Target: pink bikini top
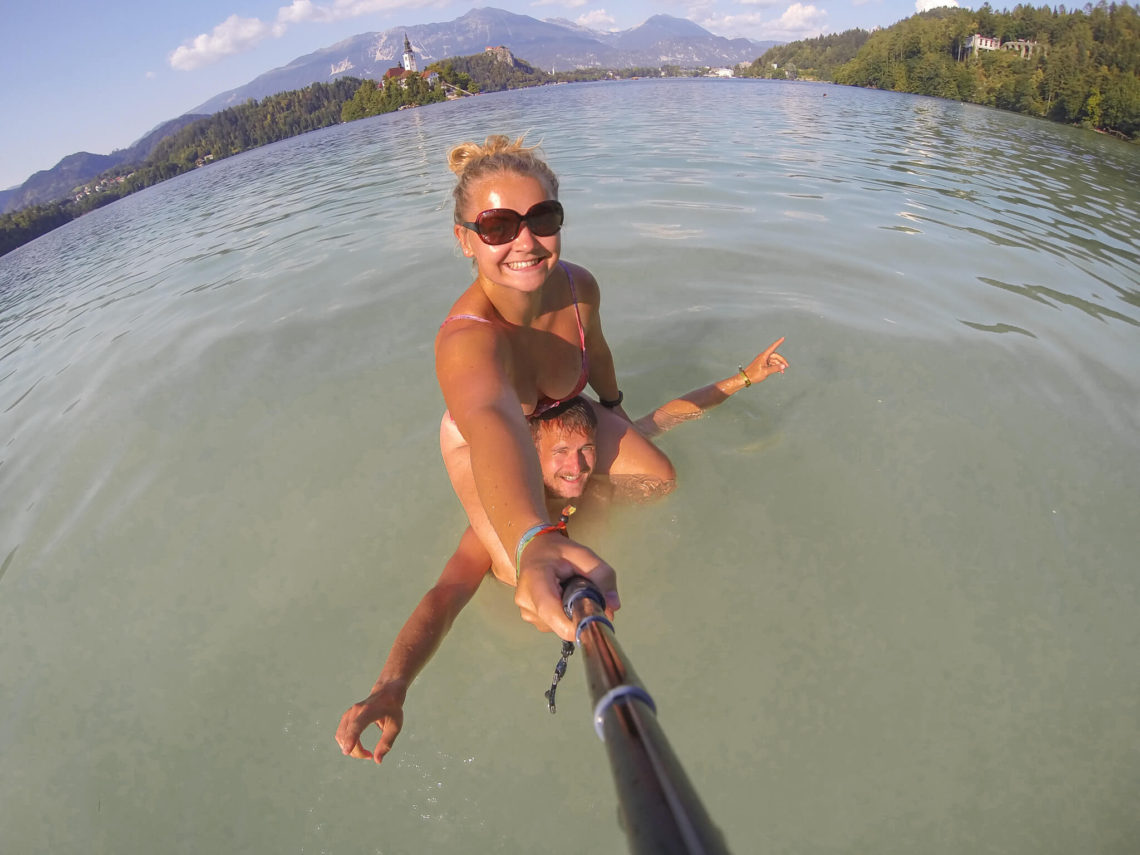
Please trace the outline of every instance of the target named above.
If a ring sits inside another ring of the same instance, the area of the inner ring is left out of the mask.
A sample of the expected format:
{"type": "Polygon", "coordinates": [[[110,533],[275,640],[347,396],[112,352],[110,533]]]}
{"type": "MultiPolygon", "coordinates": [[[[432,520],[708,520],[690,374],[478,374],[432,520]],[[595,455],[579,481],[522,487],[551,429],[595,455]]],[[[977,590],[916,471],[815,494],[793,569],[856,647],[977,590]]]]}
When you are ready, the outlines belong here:
{"type": "MultiPolygon", "coordinates": [[[[581,360],[581,372],[576,386],[565,398],[557,400],[544,396],[540,396],[533,411],[527,418],[536,418],[548,410],[580,394],[587,385],[589,373],[584,329],[581,320],[573,278],[569,270],[564,263],[559,262],[567,276],[575,311],[580,342],[581,360]]],[[[440,328],[450,322],[457,320],[470,320],[482,323],[494,323],[490,320],[473,314],[458,314],[447,317],[441,324],[440,328]]]]}

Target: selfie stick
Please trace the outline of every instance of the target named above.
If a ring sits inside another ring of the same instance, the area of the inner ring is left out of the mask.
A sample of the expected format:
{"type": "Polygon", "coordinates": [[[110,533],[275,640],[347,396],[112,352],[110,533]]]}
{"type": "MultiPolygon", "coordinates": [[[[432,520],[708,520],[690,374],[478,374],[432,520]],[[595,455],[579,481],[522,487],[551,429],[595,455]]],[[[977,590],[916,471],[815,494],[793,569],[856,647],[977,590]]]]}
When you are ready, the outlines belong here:
{"type": "Polygon", "coordinates": [[[606,747],[619,802],[621,822],[627,835],[630,852],[636,855],[711,855],[728,852],[721,833],[713,824],[657,722],[656,705],[636,675],[615,639],[613,627],[604,612],[604,598],[587,579],[576,575],[563,588],[563,603],[566,614],[576,625],[576,642],[584,657],[588,689],[594,709],[595,728],[606,747]]]}

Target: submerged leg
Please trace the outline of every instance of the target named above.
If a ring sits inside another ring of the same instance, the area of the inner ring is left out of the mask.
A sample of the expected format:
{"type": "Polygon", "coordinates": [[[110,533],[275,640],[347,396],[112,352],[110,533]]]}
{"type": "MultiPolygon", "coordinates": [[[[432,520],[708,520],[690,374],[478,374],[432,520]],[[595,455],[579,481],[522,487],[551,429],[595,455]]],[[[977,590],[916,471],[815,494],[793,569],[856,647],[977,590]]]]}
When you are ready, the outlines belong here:
{"type": "Polygon", "coordinates": [[[607,477],[613,486],[615,498],[626,501],[649,502],[668,495],[676,488],[676,472],[669,458],[642,434],[630,422],[606,408],[591,402],[598,421],[596,474],[607,477]]]}

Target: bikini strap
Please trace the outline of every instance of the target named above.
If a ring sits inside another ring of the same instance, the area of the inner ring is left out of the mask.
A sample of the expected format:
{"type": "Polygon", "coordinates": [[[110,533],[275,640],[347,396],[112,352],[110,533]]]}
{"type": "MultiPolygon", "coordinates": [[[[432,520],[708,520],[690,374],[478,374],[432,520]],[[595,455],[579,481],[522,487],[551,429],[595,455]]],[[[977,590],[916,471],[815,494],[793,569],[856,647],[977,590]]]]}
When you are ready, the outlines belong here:
{"type": "Polygon", "coordinates": [[[576,314],[576,318],[580,340],[580,344],[583,355],[584,362],[586,350],[584,329],[582,324],[578,302],[573,277],[570,270],[564,261],[560,259],[559,263],[566,274],[568,281],[576,314]]]}
{"type": "Polygon", "coordinates": [[[458,314],[447,317],[441,324],[440,329],[450,322],[458,320],[470,320],[488,324],[493,324],[491,320],[472,314],[458,314]]]}

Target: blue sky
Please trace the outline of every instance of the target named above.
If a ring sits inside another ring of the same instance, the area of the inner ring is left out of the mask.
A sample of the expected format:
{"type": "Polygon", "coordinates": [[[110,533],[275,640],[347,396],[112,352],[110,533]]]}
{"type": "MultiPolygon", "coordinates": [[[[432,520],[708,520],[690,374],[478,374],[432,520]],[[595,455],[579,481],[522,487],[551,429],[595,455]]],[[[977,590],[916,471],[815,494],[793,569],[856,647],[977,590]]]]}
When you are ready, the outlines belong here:
{"type": "Polygon", "coordinates": [[[602,30],[629,30],[657,12],[687,18],[720,36],[786,41],[859,27],[886,26],[933,5],[960,5],[956,0],[662,0],[653,3],[635,0],[491,0],[457,3],[446,0],[201,0],[166,3],[143,0],[5,0],[0,10],[0,114],[3,118],[0,189],[20,184],[36,171],[53,167],[65,155],[82,150],[104,154],[131,144],[155,126],[292,59],[355,34],[424,23],[451,21],[477,6],[489,5],[538,18],[565,18],[602,30]]]}

